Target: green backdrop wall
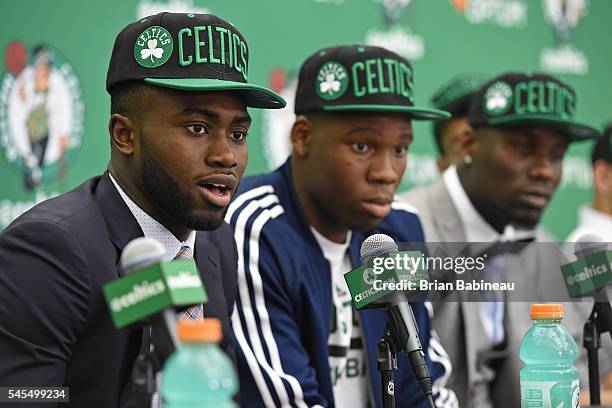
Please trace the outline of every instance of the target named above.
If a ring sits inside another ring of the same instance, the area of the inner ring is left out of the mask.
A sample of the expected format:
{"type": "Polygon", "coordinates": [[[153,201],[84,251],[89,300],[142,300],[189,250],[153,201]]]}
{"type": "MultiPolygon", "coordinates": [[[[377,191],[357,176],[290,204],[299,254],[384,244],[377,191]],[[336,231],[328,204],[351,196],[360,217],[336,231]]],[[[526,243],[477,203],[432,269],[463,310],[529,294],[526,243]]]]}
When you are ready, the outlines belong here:
{"type": "MultiPolygon", "coordinates": [[[[251,54],[249,81],[269,85],[289,99],[290,107],[278,112],[250,111],[255,120],[249,138],[250,158],[247,175],[267,171],[283,161],[288,149],[287,130],[292,120],[291,102],[296,73],[304,58],[319,48],[342,43],[365,43],[387,46],[412,60],[415,71],[415,91],[417,104],[427,104],[433,91],[455,74],[467,72],[494,74],[513,69],[543,71],[557,74],[576,88],[578,95],[578,116],[599,125],[612,119],[611,99],[612,35],[612,2],[605,0],[245,0],[139,0],[105,1],[64,0],[4,0],[0,6],[0,48],[3,52],[3,63],[0,67],[0,230],[36,202],[72,188],[105,169],[110,154],[107,127],[110,101],[104,86],[107,66],[115,36],[127,24],[142,17],[162,11],[215,13],[235,24],[247,38],[251,54]],[[40,101],[35,91],[41,63],[47,63],[49,88],[46,114],[32,118],[32,110],[40,101]],[[49,132],[49,140],[42,156],[28,142],[26,129],[49,132]]],[[[590,143],[572,145],[565,162],[562,184],[544,217],[544,225],[559,239],[563,239],[575,225],[577,207],[591,198],[590,143]]],[[[410,151],[409,164],[401,189],[429,183],[437,177],[430,124],[415,123],[415,141],[410,151]]]]}

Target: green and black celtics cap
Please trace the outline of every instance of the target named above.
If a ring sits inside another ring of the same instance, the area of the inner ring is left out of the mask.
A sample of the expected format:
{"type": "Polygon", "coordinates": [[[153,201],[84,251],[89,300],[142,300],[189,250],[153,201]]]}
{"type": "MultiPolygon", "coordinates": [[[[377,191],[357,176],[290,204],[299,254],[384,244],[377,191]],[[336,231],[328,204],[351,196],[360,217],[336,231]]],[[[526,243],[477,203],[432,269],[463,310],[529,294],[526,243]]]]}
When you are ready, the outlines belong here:
{"type": "Polygon", "coordinates": [[[359,111],[388,112],[406,112],[412,119],[425,120],[446,118],[451,115],[441,110],[414,106],[414,74],[411,64],[405,59],[393,52],[380,47],[359,45],[347,45],[321,49],[310,56],[301,66],[295,100],[295,113],[359,111]]]}
{"type": "Polygon", "coordinates": [[[449,112],[453,115],[467,115],[471,99],[478,91],[481,87],[490,77],[489,75],[474,73],[466,73],[457,75],[441,86],[434,94],[431,99],[431,104],[434,108],[444,110],[449,112]]]}
{"type": "MultiPolygon", "coordinates": [[[[457,75],[441,86],[434,94],[431,99],[431,104],[434,108],[447,111],[454,117],[458,116],[463,117],[467,115],[470,103],[472,98],[480,88],[490,77],[483,74],[473,73],[465,73],[457,75]]],[[[448,120],[433,121],[433,129],[437,148],[440,154],[444,154],[444,149],[442,143],[442,132],[448,120]]]]}
{"type": "Polygon", "coordinates": [[[594,147],[591,155],[592,163],[594,163],[599,160],[603,160],[612,165],[612,124],[610,124],[604,129],[603,136],[599,138],[594,147]]]}
{"type": "Polygon", "coordinates": [[[127,81],[140,80],[156,86],[193,91],[238,91],[242,94],[245,105],[256,108],[283,108],[286,104],[283,98],[265,87],[248,83],[248,74],[250,50],[244,37],[233,25],[216,16],[208,14],[178,13],[164,12],[144,18],[125,27],[116,37],[107,75],[106,88],[109,92],[114,85],[127,81]]]}
{"type": "Polygon", "coordinates": [[[573,88],[553,76],[541,73],[509,72],[496,77],[483,85],[471,101],[468,116],[468,120],[472,126],[497,126],[501,127],[520,126],[539,126],[554,129],[569,136],[571,141],[591,139],[599,136],[600,132],[596,127],[579,120],[574,117],[577,105],[577,97],[573,88]]]}

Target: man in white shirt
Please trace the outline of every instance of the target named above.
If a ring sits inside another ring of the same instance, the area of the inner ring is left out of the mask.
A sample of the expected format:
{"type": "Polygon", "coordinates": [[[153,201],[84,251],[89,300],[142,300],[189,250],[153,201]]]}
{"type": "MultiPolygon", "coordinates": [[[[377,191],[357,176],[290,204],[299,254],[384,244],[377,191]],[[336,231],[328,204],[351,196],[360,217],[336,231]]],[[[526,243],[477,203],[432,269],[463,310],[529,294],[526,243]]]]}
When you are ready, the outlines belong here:
{"type": "Polygon", "coordinates": [[[604,242],[612,243],[612,124],[605,129],[604,134],[593,147],[591,157],[593,177],[593,202],[589,205],[585,205],[580,208],[579,218],[577,228],[572,231],[566,239],[566,242],[575,242],[585,234],[590,233],[595,234],[601,238],[604,242]]]}

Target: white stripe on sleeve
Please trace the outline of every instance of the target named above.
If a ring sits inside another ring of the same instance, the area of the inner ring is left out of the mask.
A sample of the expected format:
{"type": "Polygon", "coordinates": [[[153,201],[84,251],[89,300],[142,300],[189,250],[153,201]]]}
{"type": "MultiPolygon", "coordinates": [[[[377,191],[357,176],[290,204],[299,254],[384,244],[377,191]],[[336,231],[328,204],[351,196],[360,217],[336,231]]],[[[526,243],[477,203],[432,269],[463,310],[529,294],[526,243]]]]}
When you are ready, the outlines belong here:
{"type": "MultiPolygon", "coordinates": [[[[238,249],[238,288],[242,307],[240,313],[236,307],[233,318],[233,324],[238,327],[243,341],[237,337],[265,403],[269,407],[275,407],[269,390],[262,376],[261,367],[265,371],[273,385],[282,407],[291,407],[288,394],[282,379],[288,380],[294,395],[294,402],[301,408],[307,406],[303,400],[303,392],[296,378],[285,373],[283,369],[275,340],[272,333],[269,316],[266,308],[261,277],[259,270],[259,238],[262,228],[268,220],[278,217],[284,211],[280,205],[261,211],[256,217],[251,229],[248,240],[249,250],[249,276],[253,284],[254,292],[253,300],[250,298],[245,267],[244,250],[246,223],[258,209],[268,207],[279,202],[277,196],[270,194],[251,202],[239,213],[235,229],[235,238],[238,249]],[[264,341],[270,356],[272,367],[267,361],[258,329],[253,308],[253,303],[258,314],[264,341]],[[250,348],[242,330],[240,318],[243,319],[251,346],[250,348]]],[[[242,195],[236,201],[232,212],[228,212],[226,219],[230,220],[234,213],[246,200],[239,201],[242,195]]],[[[255,197],[267,189],[254,189],[245,193],[255,197]]]]}

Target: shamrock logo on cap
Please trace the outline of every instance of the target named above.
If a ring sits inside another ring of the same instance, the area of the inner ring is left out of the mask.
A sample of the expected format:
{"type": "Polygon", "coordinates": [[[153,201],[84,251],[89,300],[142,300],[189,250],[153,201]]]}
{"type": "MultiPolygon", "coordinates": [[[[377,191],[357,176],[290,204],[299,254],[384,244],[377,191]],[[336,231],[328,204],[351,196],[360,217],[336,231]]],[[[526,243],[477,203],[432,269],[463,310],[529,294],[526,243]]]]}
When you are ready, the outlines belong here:
{"type": "Polygon", "coordinates": [[[154,68],[163,65],[169,59],[173,49],[173,43],[171,35],[165,28],[158,26],[153,26],[148,28],[139,35],[136,41],[134,49],[134,56],[137,62],[142,66],[148,68],[154,68]]]}
{"type": "Polygon", "coordinates": [[[320,69],[317,75],[316,88],[318,95],[322,98],[328,100],[334,100],[342,96],[348,87],[348,74],[344,66],[336,62],[331,61],[324,64],[320,69]]]}
{"type": "Polygon", "coordinates": [[[484,96],[484,108],[485,112],[492,116],[497,116],[505,113],[510,109],[512,102],[512,98],[513,92],[511,87],[505,82],[498,81],[489,86],[484,96]]]}
{"type": "Polygon", "coordinates": [[[157,43],[158,43],[157,39],[151,39],[147,41],[148,48],[140,50],[142,60],[150,58],[151,59],[151,63],[155,63],[153,57],[160,59],[162,58],[164,50],[161,48],[157,48],[157,43]]]}

